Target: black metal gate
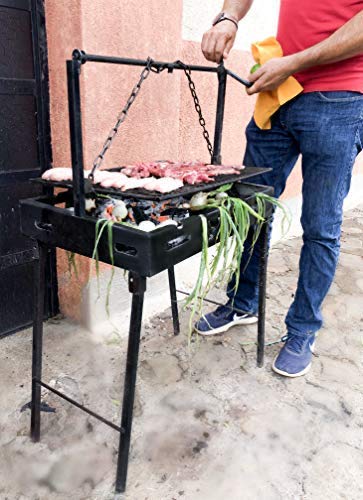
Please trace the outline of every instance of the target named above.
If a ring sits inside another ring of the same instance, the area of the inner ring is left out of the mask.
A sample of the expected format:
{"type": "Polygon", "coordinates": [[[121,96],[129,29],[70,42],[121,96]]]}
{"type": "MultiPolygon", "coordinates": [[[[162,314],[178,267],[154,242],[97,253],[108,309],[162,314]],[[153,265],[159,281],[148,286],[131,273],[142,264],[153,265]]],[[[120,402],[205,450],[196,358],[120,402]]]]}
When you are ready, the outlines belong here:
{"type": "MultiPolygon", "coordinates": [[[[28,181],[37,176],[51,165],[47,51],[43,0],[0,0],[0,337],[30,325],[32,319],[33,261],[38,258],[36,244],[20,234],[18,200],[38,195],[40,188],[28,181]]],[[[49,254],[47,270],[48,293],[46,297],[45,311],[48,317],[58,311],[54,254],[49,254]]]]}

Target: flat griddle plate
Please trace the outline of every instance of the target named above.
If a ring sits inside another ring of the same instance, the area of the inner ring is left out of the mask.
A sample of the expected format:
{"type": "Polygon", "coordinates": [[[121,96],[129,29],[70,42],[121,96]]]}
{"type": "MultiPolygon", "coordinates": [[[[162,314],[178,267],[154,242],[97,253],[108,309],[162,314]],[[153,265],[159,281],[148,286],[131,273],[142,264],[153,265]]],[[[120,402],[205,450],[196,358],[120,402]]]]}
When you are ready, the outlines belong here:
{"type": "MultiPolygon", "coordinates": [[[[245,167],[238,175],[222,175],[216,176],[214,181],[209,183],[200,183],[193,185],[185,185],[178,189],[168,193],[161,193],[154,191],[149,191],[141,188],[124,191],[112,188],[104,188],[98,185],[94,185],[94,190],[96,194],[108,195],[114,198],[125,198],[139,200],[145,200],[160,201],[183,197],[187,198],[198,192],[205,191],[211,191],[223,185],[231,183],[240,182],[270,171],[271,169],[265,168],[249,167],[245,167]]],[[[73,183],[69,181],[65,182],[61,182],[49,181],[39,178],[31,180],[33,181],[48,186],[65,188],[69,189],[73,189],[73,183]]],[[[115,172],[119,169],[108,169],[115,172]]]]}

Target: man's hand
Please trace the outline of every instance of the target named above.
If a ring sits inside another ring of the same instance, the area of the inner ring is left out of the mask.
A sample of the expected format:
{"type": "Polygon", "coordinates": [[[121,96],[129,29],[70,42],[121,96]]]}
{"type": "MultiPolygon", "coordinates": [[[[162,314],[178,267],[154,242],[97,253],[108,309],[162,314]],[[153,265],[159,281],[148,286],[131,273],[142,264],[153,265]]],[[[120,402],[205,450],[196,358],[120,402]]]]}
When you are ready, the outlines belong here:
{"type": "Polygon", "coordinates": [[[230,51],[232,49],[237,33],[237,29],[232,22],[225,21],[216,25],[204,34],[202,42],[202,51],[207,60],[214,62],[220,63],[223,59],[227,59],[230,51]]]}
{"type": "Polygon", "coordinates": [[[295,68],[293,56],[285,56],[287,57],[276,58],[269,60],[254,73],[248,77],[253,86],[247,89],[247,93],[250,95],[264,91],[271,91],[276,89],[289,77],[295,72],[295,68]]]}

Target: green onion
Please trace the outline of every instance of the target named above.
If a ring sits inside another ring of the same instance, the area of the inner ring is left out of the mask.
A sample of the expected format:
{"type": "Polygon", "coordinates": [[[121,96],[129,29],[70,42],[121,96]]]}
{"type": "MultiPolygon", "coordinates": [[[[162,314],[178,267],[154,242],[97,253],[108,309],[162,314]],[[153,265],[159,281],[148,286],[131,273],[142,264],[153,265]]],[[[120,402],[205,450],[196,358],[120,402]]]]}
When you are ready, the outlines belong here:
{"type": "Polygon", "coordinates": [[[262,201],[265,205],[270,204],[279,209],[283,211],[283,218],[281,222],[282,232],[282,237],[284,237],[289,231],[291,227],[292,219],[292,215],[290,209],[283,203],[276,198],[268,195],[264,193],[256,193],[256,199],[257,203],[262,201]]]}
{"type": "Polygon", "coordinates": [[[72,268],[73,270],[77,279],[79,278],[77,266],[76,264],[75,253],[73,252],[66,251],[68,263],[68,271],[71,276],[72,272],[72,268]]]}
{"type": "Polygon", "coordinates": [[[109,302],[111,291],[112,284],[115,273],[114,261],[113,244],[113,228],[114,222],[113,220],[109,220],[107,226],[108,240],[108,244],[109,254],[111,262],[112,267],[111,270],[111,275],[107,286],[106,303],[106,310],[108,318],[110,317],[109,302]]]}
{"type": "Polygon", "coordinates": [[[112,220],[106,219],[100,219],[96,221],[95,232],[95,243],[93,252],[92,257],[95,261],[96,272],[97,280],[97,286],[98,294],[97,299],[101,298],[100,297],[100,282],[99,259],[99,254],[98,249],[101,238],[106,228],[107,228],[108,247],[110,260],[112,266],[110,279],[107,285],[106,302],[106,308],[107,316],[110,317],[110,312],[109,308],[111,289],[115,273],[114,261],[113,244],[113,225],[116,223],[112,220]]]}
{"type": "Polygon", "coordinates": [[[100,297],[100,283],[99,274],[100,276],[99,269],[99,257],[98,248],[100,240],[105,229],[107,225],[108,221],[107,219],[100,219],[96,221],[95,230],[95,244],[93,252],[92,257],[95,261],[95,265],[97,280],[97,289],[98,293],[97,298],[98,300],[100,297]]]}
{"type": "Polygon", "coordinates": [[[239,286],[241,258],[245,249],[245,242],[251,228],[251,220],[254,219],[254,232],[250,254],[251,255],[260,235],[262,227],[265,222],[270,204],[283,210],[284,215],[282,223],[284,230],[286,221],[291,222],[291,218],[283,204],[275,198],[259,192],[255,196],[255,209],[242,199],[233,197],[217,197],[218,193],[229,191],[233,185],[229,184],[207,194],[208,198],[205,210],[218,209],[219,213],[219,227],[217,235],[216,252],[210,263],[208,259],[209,240],[207,218],[201,214],[202,224],[202,251],[197,281],[191,293],[185,302],[185,307],[190,306],[191,310],[189,325],[189,343],[193,329],[193,321],[196,314],[202,316],[203,301],[212,287],[229,281],[235,275],[235,285],[234,294],[239,286]]]}

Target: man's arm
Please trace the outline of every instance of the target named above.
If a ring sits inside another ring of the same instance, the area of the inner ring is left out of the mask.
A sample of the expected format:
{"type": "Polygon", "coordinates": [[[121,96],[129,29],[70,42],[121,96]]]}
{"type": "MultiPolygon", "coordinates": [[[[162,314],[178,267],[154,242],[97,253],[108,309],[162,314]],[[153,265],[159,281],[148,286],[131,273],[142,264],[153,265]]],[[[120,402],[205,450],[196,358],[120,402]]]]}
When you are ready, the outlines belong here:
{"type": "MultiPolygon", "coordinates": [[[[232,22],[225,21],[216,25],[204,34],[202,42],[202,51],[207,60],[219,63],[223,59],[221,58],[227,59],[230,51],[233,46],[237,32],[237,28],[232,22]]],[[[240,20],[247,14],[254,0],[225,0],[223,7],[223,11],[240,20]]]]}
{"type": "Polygon", "coordinates": [[[295,73],[313,67],[341,61],[363,53],[363,11],[361,11],[328,38],[310,48],[292,55],[270,60],[252,75],[248,78],[255,84],[247,90],[248,94],[252,94],[269,90],[274,90],[290,76],[295,73]]]}

